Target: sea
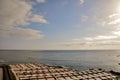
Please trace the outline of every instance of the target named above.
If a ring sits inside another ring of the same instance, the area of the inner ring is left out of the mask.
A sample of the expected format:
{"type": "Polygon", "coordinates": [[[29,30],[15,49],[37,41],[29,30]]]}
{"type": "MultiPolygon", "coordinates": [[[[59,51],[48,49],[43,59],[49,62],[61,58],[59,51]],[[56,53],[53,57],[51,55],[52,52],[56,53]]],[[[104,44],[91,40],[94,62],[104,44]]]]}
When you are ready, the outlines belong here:
{"type": "Polygon", "coordinates": [[[84,70],[96,68],[96,69],[101,68],[107,70],[113,70],[118,72],[119,71],[120,73],[120,50],[0,50],[0,64],[8,64],[25,63],[39,63],[49,65],[58,66],[62,66],[73,69],[78,70],[84,70]]]}

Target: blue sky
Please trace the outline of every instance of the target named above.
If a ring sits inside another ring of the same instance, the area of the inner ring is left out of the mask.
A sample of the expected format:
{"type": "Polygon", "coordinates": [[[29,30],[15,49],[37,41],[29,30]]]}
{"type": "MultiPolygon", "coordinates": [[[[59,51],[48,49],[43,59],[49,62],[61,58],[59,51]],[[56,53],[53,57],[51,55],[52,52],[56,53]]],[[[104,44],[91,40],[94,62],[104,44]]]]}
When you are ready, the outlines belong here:
{"type": "Polygon", "coordinates": [[[120,1],[118,0],[1,0],[0,3],[0,49],[22,49],[43,50],[72,50],[91,49],[119,49],[120,45],[120,5],[120,1]]]}

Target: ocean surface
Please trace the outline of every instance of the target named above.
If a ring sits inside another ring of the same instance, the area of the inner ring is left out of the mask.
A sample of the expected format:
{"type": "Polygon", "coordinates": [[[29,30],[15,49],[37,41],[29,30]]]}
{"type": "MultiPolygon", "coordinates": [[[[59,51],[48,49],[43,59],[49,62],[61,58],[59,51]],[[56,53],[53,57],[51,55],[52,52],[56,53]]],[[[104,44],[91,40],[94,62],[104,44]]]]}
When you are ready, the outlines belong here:
{"type": "Polygon", "coordinates": [[[73,69],[80,70],[85,70],[91,68],[102,68],[102,69],[118,71],[120,72],[120,65],[117,63],[120,63],[120,50],[54,50],[48,51],[50,50],[43,51],[21,50],[0,50],[0,64],[7,64],[11,63],[9,64],[20,63],[39,63],[52,65],[68,67],[73,69]]]}

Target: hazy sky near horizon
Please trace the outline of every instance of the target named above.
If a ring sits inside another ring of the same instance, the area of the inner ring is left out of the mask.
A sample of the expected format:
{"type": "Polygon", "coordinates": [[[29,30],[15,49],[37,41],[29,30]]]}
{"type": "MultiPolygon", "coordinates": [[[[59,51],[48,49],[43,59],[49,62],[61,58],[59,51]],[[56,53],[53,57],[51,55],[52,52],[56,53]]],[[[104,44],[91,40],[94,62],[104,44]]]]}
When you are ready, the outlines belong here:
{"type": "Polygon", "coordinates": [[[65,49],[69,50],[74,49],[120,49],[120,0],[0,0],[0,49],[52,49],[56,49],[58,50],[65,49]]]}

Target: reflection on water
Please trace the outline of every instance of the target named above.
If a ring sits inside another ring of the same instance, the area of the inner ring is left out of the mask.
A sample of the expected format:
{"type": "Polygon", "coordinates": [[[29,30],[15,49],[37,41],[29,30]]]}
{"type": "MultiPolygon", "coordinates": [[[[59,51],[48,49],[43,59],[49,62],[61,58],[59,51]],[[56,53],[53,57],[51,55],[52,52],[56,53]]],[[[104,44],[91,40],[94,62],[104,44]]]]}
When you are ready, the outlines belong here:
{"type": "Polygon", "coordinates": [[[56,50],[52,51],[19,51],[15,50],[9,51],[9,50],[7,51],[3,50],[1,51],[0,52],[0,61],[1,65],[3,63],[24,63],[33,62],[46,64],[55,65],[59,65],[68,67],[81,70],[91,68],[102,68],[110,70],[110,69],[119,70],[120,70],[120,65],[117,63],[120,63],[120,51],[116,50],[117,51],[113,50],[89,50],[79,51],[75,50],[63,51],[54,51],[56,50]]]}

